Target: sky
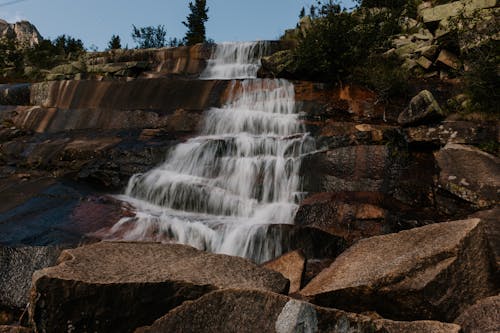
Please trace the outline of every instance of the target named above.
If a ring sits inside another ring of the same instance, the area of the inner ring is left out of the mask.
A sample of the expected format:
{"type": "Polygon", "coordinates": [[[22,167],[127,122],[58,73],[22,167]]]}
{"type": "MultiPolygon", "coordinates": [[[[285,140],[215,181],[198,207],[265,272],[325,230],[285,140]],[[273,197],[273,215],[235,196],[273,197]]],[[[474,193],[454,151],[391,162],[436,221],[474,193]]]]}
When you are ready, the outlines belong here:
{"type": "MultiPolygon", "coordinates": [[[[164,25],[167,31],[167,39],[184,37],[186,29],[182,24],[189,12],[188,4],[189,0],[63,0],[0,0],[0,18],[12,23],[21,20],[27,20],[34,24],[44,38],[53,39],[63,33],[82,40],[86,48],[95,47],[103,51],[113,34],[119,35],[122,41],[122,46],[136,47],[130,36],[133,24],[138,27],[164,25]]],[[[206,25],[207,37],[219,42],[226,41],[246,41],[275,39],[282,35],[285,30],[294,27],[298,20],[298,14],[303,6],[307,8],[316,0],[207,0],[209,20],[206,25]]],[[[350,0],[343,0],[342,5],[349,8],[354,3],[350,0]]]]}

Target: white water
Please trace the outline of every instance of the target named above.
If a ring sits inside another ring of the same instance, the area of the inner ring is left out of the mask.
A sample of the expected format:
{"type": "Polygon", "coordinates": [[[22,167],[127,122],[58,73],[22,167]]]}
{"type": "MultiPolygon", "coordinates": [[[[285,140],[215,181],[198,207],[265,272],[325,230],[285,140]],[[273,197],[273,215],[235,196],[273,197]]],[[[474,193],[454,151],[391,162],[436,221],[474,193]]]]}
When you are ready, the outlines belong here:
{"type": "MultiPolygon", "coordinates": [[[[285,80],[252,79],[243,81],[232,81],[228,102],[221,108],[213,108],[206,111],[203,129],[199,136],[177,146],[162,165],[144,174],[137,174],[130,179],[126,194],[121,199],[130,202],[135,208],[137,216],[123,219],[110,230],[109,239],[172,241],[191,245],[203,250],[245,257],[261,262],[272,259],[283,252],[282,240],[271,236],[267,226],[271,224],[291,224],[298,207],[296,203],[300,187],[299,171],[302,154],[312,150],[313,141],[305,132],[297,118],[293,85],[285,80]]],[[[261,56],[265,51],[265,44],[240,43],[218,45],[215,57],[202,76],[205,78],[223,76],[226,80],[249,76],[255,78],[257,69],[253,55],[261,56]]]]}

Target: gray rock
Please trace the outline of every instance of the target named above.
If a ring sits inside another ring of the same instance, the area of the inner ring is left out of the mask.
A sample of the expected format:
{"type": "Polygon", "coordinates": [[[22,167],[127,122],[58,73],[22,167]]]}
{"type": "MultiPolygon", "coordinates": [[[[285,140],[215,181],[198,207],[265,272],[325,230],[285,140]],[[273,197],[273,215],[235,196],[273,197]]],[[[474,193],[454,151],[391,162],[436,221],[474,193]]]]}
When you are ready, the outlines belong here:
{"type": "Polygon", "coordinates": [[[184,245],[168,245],[152,243],[122,243],[105,242],[62,252],[58,266],[47,268],[34,273],[30,309],[30,317],[36,330],[40,332],[57,332],[71,329],[78,331],[129,332],[135,328],[149,323],[185,301],[195,299],[210,291],[227,288],[245,288],[284,293],[289,289],[289,281],[280,274],[258,266],[243,258],[206,253],[184,245]]]}
{"type": "Polygon", "coordinates": [[[493,206],[499,203],[498,199],[500,192],[500,162],[498,158],[474,147],[450,143],[435,154],[436,160],[440,169],[439,180],[439,187],[464,200],[471,203],[479,208],[484,208],[493,206]]]}
{"type": "Polygon", "coordinates": [[[175,309],[156,321],[150,326],[138,329],[135,333],[157,333],[170,332],[209,333],[214,332],[243,333],[247,332],[278,333],[293,333],[297,332],[310,333],[332,332],[343,333],[458,333],[461,328],[457,325],[430,321],[412,322],[400,322],[381,319],[372,319],[368,317],[338,310],[318,307],[311,304],[284,296],[261,291],[243,290],[225,290],[211,293],[193,302],[187,302],[175,309]]]}
{"type": "Polygon", "coordinates": [[[422,121],[435,119],[442,115],[442,111],[438,103],[435,99],[431,92],[427,90],[423,90],[410,101],[409,107],[400,114],[398,118],[398,123],[402,125],[408,125],[417,123],[422,121]]]}
{"type": "Polygon", "coordinates": [[[37,270],[51,266],[55,263],[58,257],[61,252],[60,248],[50,246],[46,247],[21,247],[17,248],[0,246],[0,306],[20,309],[25,307],[28,302],[32,274],[37,270]]]}
{"type": "Polygon", "coordinates": [[[459,15],[462,12],[469,14],[475,10],[484,8],[488,8],[495,7],[498,1],[494,0],[463,0],[449,3],[428,8],[424,8],[419,11],[419,14],[422,18],[424,23],[434,22],[443,20],[452,17],[459,15]]]}

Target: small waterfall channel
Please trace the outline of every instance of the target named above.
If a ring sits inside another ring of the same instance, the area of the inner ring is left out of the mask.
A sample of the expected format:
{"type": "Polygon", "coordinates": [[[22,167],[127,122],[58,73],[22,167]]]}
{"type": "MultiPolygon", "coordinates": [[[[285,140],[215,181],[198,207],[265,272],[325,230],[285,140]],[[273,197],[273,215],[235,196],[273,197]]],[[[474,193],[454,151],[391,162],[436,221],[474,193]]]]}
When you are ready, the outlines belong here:
{"type": "Polygon", "coordinates": [[[297,203],[301,195],[299,173],[302,155],[314,149],[314,141],[304,130],[298,119],[295,103],[293,84],[285,80],[255,79],[261,57],[268,52],[268,45],[264,42],[250,43],[226,43],[217,45],[215,52],[200,78],[231,80],[231,89],[227,103],[222,108],[212,108],[206,111],[202,130],[198,136],[176,146],[163,164],[146,173],[134,175],[130,180],[125,195],[119,198],[131,203],[135,210],[135,216],[124,218],[112,228],[108,238],[126,240],[148,240],[188,244],[202,250],[245,257],[260,263],[278,257],[284,250],[281,239],[274,233],[267,232],[270,224],[292,224],[298,207],[297,203]]]}

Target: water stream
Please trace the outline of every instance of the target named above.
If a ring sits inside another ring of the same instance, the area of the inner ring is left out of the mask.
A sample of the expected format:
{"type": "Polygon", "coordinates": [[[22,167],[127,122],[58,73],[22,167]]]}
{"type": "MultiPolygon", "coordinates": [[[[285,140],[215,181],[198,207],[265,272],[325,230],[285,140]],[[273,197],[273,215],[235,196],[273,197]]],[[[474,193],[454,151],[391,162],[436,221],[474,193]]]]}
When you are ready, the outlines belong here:
{"type": "Polygon", "coordinates": [[[295,103],[293,84],[285,80],[255,79],[260,57],[267,53],[267,43],[234,43],[218,45],[201,79],[232,79],[228,101],[223,107],[206,110],[202,131],[198,136],[176,146],[162,165],[146,173],[134,175],[130,180],[125,195],[119,198],[134,205],[136,216],[124,218],[112,228],[108,236],[112,239],[170,241],[186,244],[208,251],[246,257],[258,262],[267,261],[281,254],[283,249],[281,240],[269,235],[268,226],[272,224],[288,224],[293,222],[300,190],[299,170],[303,154],[313,149],[314,144],[299,121],[295,103]]]}

